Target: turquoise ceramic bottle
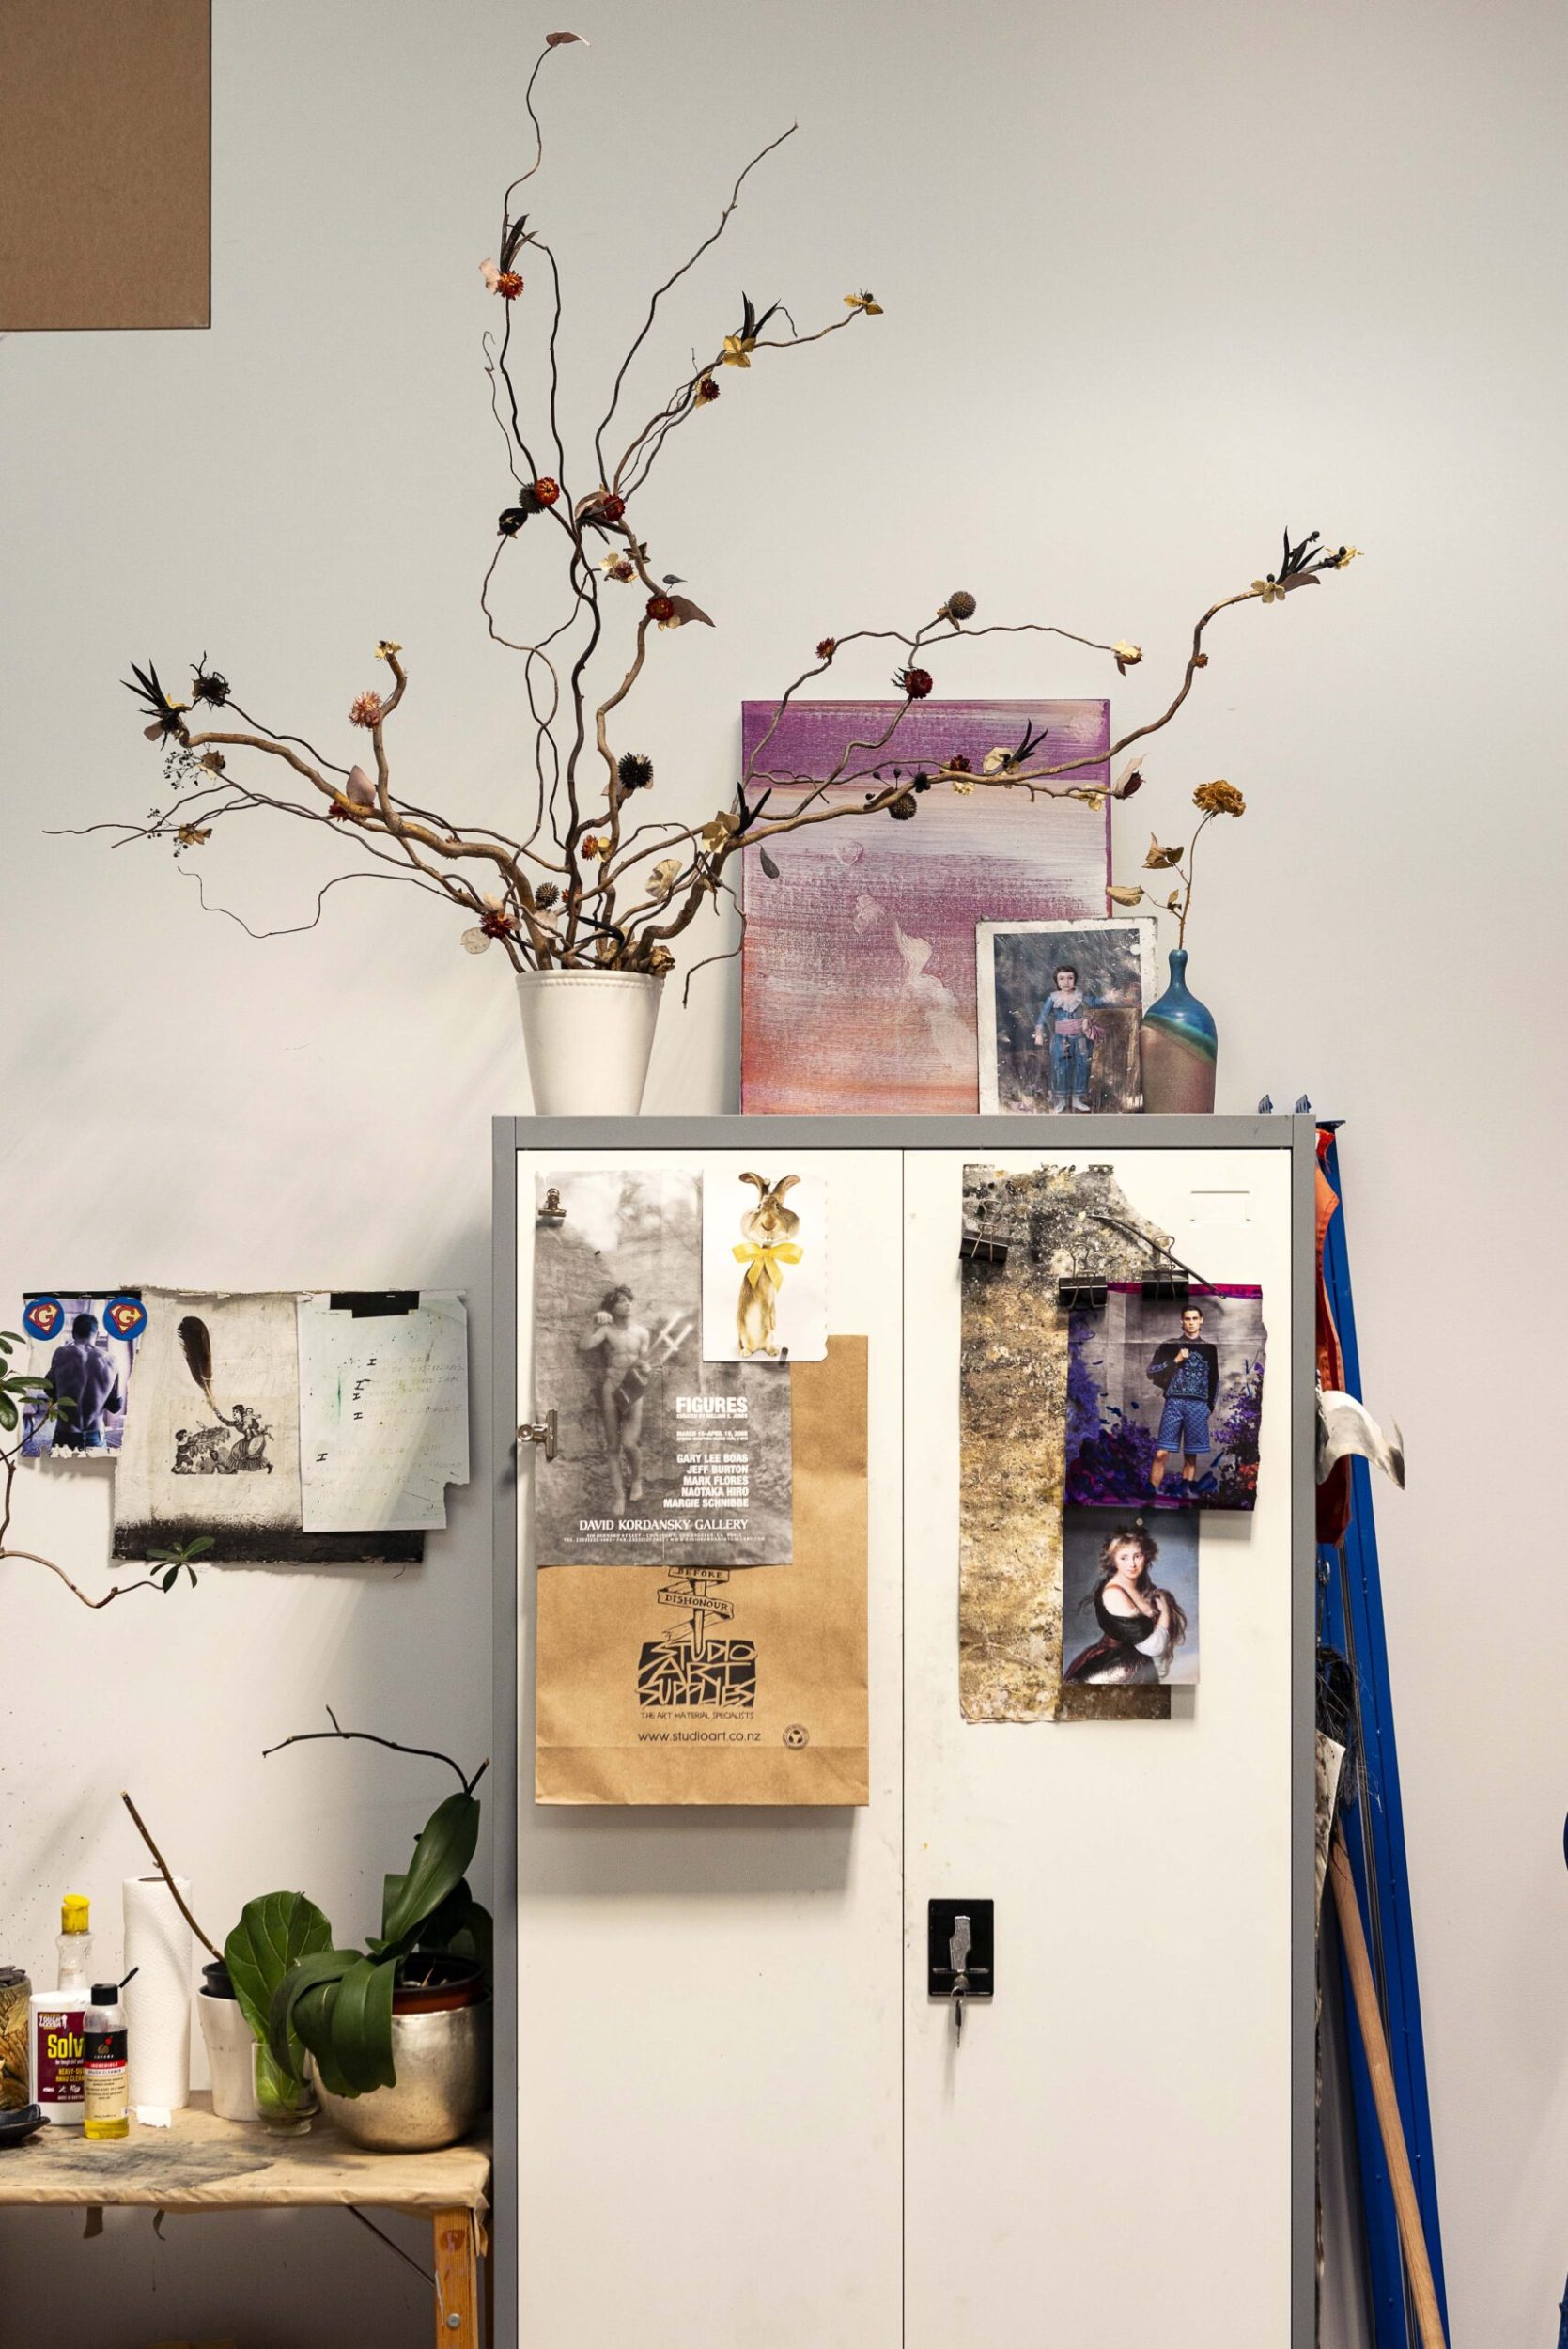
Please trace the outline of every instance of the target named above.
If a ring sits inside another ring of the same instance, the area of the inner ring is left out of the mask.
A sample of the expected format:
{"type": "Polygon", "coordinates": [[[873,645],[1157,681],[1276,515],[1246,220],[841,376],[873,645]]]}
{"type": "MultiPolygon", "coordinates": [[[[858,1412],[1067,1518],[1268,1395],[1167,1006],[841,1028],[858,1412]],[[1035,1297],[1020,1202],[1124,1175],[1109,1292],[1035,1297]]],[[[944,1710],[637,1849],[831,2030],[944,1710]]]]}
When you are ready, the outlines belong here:
{"type": "Polygon", "coordinates": [[[1152,1113],[1210,1113],[1214,1109],[1219,1036],[1211,1012],[1187,988],[1188,951],[1177,947],[1169,954],[1170,982],[1164,994],[1145,1011],[1140,1027],[1144,1112],[1152,1113]]]}

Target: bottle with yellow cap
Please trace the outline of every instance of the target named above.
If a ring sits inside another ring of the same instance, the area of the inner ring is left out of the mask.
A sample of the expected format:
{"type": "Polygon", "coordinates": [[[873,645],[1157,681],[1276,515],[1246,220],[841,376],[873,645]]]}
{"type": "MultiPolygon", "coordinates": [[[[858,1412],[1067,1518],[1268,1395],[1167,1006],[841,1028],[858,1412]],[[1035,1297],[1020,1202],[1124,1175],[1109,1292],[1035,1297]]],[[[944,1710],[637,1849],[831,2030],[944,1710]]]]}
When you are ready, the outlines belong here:
{"type": "Polygon", "coordinates": [[[61,1931],[57,1939],[59,1981],[54,1990],[34,1990],[29,2002],[32,2098],[51,2123],[80,2126],[84,2121],[84,2088],[85,2016],[91,1996],[89,1904],[85,1896],[67,1895],[62,1904],[61,1931]]]}

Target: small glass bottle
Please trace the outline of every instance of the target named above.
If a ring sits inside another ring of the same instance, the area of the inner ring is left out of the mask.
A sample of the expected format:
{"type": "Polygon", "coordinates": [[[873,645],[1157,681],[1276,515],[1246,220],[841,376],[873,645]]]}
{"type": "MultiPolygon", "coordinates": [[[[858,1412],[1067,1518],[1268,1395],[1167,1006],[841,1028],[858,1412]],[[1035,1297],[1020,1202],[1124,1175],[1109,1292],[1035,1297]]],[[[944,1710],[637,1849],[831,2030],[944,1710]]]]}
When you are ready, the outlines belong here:
{"type": "Polygon", "coordinates": [[[84,2127],[86,2139],[124,2139],[129,2133],[128,2030],[117,1984],[95,1983],[84,2020],[84,2127]]]}

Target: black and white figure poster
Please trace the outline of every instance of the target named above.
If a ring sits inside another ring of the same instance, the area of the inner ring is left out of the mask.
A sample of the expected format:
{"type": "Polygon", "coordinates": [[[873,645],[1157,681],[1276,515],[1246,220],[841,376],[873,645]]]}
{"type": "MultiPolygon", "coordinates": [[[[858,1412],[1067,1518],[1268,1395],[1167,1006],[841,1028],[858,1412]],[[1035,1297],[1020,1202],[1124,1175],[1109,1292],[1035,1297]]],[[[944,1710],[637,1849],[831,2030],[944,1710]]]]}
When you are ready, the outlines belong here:
{"type": "Polygon", "coordinates": [[[557,1412],[557,1457],[535,1461],[536,1553],[540,1565],[577,1563],[713,1567],[789,1563],[792,1556],[791,1377],[784,1365],[704,1361],[702,1341],[702,1182],[698,1174],[665,1169],[562,1169],[537,1177],[533,1288],[536,1414],[557,1412]]]}
{"type": "Polygon", "coordinates": [[[1193,1514],[1163,1517],[1068,1508],[1064,1520],[1063,1610],[1063,1678],[1068,1686],[1118,1688],[1196,1685],[1199,1675],[1199,1524],[1193,1514]]]}
{"type": "Polygon", "coordinates": [[[1099,1508],[1168,1510],[1188,1506],[1250,1512],[1256,1503],[1265,1352],[1261,1288],[1219,1283],[1173,1299],[1146,1299],[1139,1283],[1112,1283],[1103,1310],[1071,1315],[1066,1439],[1066,1501],[1071,1504],[1099,1508]]]}

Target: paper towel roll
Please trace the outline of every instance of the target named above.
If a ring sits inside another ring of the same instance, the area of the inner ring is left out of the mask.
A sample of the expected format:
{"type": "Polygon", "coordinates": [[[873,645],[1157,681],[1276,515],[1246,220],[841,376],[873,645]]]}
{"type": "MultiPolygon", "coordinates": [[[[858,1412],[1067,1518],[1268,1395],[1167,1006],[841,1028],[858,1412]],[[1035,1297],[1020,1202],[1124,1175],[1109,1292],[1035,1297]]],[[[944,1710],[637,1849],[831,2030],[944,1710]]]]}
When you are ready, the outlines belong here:
{"type": "MultiPolygon", "coordinates": [[[[122,1972],[137,1969],[122,1993],[129,2035],[129,2091],[132,2107],[177,2109],[188,2104],[190,2089],[190,2035],[193,1951],[192,1935],[162,1877],[127,1878],[123,1883],[124,1952],[122,1972]]],[[[189,1882],[176,1877],[182,1899],[189,1901],[189,1882]]]]}

